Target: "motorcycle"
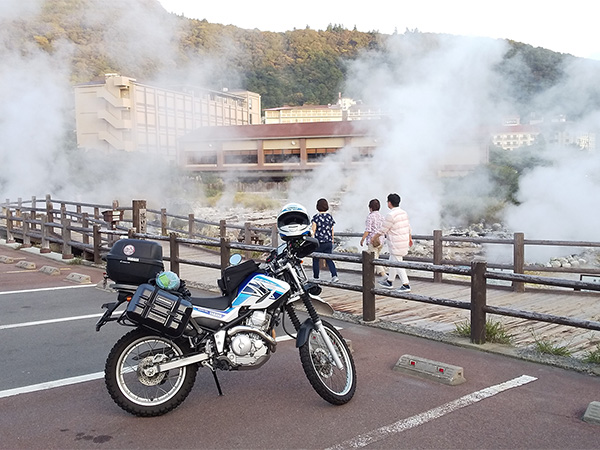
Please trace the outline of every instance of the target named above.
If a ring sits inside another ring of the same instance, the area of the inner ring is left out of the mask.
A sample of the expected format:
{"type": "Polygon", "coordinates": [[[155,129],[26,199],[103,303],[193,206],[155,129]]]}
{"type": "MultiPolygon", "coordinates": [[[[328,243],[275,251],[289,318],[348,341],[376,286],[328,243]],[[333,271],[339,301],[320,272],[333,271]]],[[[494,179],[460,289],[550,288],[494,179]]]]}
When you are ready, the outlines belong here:
{"type": "Polygon", "coordinates": [[[211,370],[219,395],[223,395],[216,371],[258,369],[268,361],[277,348],[275,328],[281,324],[285,333],[295,339],[304,372],[314,390],[325,400],[334,405],[342,405],[351,400],[356,390],[356,369],[350,349],[341,334],[320,315],[333,315],[332,307],[320,298],[321,287],[308,279],[300,260],[318,248],[318,240],[304,235],[292,238],[270,253],[265,262],[260,264],[253,260],[240,261],[241,255],[234,255],[218,282],[222,296],[194,297],[176,275],[162,270],[162,247],[154,242],[132,239],[122,239],[116,242],[107,258],[107,276],[116,283],[112,286],[117,292],[117,301],[103,305],[106,311],[96,324],[96,331],[110,321],[135,328],[119,339],[108,355],[105,366],[105,384],[112,398],[119,407],[136,416],[158,416],[173,410],[185,400],[193,387],[198,369],[204,367],[211,370]],[[294,332],[288,332],[285,317],[291,322],[294,332]],[[306,313],[309,317],[301,322],[298,312],[306,313]],[[123,304],[127,305],[123,312],[114,312],[123,304]]]}

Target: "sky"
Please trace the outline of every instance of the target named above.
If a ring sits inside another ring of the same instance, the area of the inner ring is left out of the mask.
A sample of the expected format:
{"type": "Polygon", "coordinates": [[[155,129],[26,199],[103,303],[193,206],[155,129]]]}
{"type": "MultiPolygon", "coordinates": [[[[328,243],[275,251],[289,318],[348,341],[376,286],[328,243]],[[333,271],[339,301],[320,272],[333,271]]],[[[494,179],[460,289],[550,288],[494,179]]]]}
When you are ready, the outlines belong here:
{"type": "Polygon", "coordinates": [[[575,56],[600,60],[600,33],[596,14],[592,14],[594,7],[590,0],[572,0],[568,2],[553,2],[545,0],[422,0],[418,1],[362,0],[304,0],[298,3],[291,3],[269,0],[254,2],[231,0],[222,3],[190,0],[158,0],[166,10],[189,18],[204,19],[212,23],[229,24],[248,29],[279,32],[308,27],[317,30],[325,29],[330,24],[339,25],[364,32],[375,30],[385,34],[402,33],[407,29],[425,32],[509,39],[562,53],[568,53],[575,56]]]}

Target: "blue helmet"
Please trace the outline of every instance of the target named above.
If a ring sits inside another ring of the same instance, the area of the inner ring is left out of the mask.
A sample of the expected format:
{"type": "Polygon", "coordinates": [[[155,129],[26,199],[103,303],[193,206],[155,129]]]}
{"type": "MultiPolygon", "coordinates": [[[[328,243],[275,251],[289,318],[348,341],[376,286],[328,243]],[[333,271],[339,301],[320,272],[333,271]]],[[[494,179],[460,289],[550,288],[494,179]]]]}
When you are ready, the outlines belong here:
{"type": "Polygon", "coordinates": [[[297,203],[289,203],[284,206],[277,217],[277,227],[281,238],[286,241],[305,235],[311,235],[311,222],[309,216],[305,207],[297,203]]]}

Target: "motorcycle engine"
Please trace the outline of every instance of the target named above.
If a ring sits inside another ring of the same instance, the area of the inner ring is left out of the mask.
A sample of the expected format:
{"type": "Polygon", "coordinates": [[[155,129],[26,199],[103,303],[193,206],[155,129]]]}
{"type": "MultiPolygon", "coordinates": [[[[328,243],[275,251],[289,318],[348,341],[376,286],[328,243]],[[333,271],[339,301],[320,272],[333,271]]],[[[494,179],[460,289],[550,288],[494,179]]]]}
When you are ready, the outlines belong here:
{"type": "Polygon", "coordinates": [[[245,327],[236,327],[231,330],[230,350],[227,354],[227,358],[232,366],[240,369],[249,368],[257,368],[266,362],[270,358],[270,353],[268,344],[261,335],[248,329],[249,328],[254,328],[264,333],[266,330],[270,321],[270,316],[263,311],[255,311],[249,318],[245,327]]]}

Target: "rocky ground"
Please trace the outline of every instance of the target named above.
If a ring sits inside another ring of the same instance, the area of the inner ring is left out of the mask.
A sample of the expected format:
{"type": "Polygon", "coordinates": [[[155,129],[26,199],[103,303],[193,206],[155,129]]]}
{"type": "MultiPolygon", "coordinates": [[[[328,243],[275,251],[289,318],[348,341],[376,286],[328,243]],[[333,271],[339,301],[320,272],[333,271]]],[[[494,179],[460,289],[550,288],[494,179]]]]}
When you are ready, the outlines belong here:
{"type": "MultiPolygon", "coordinates": [[[[241,225],[248,223],[257,228],[271,228],[276,221],[278,209],[254,210],[239,206],[226,208],[204,207],[195,207],[195,217],[204,221],[217,223],[225,219],[227,223],[241,225]]],[[[534,264],[554,268],[600,268],[600,250],[594,249],[585,249],[579,253],[552,256],[546,260],[540,261],[526,261],[526,264],[534,264]]],[[[449,236],[483,238],[513,239],[513,233],[505,228],[499,223],[488,225],[479,223],[463,228],[452,227],[443,230],[443,236],[449,236]]],[[[448,242],[444,241],[444,258],[459,261],[469,261],[476,257],[488,257],[486,246],[478,243],[468,242],[448,242]]],[[[433,253],[433,242],[429,240],[417,241],[410,251],[410,256],[424,258],[431,258],[433,253]]],[[[356,253],[360,251],[357,238],[342,238],[337,244],[335,251],[341,252],[356,253]]],[[[253,241],[269,246],[270,236],[266,233],[259,233],[253,232],[253,241]]],[[[240,241],[244,239],[243,230],[229,229],[230,239],[240,241]]],[[[218,235],[218,230],[213,227],[206,227],[202,233],[218,235]]],[[[173,222],[172,227],[186,229],[188,225],[182,223],[179,227],[173,222]]],[[[506,256],[512,259],[512,252],[506,256]]],[[[356,230],[357,234],[362,230],[356,230]]],[[[428,230],[426,234],[432,233],[428,230]]],[[[386,250],[384,246],[384,255],[386,250]]]]}

